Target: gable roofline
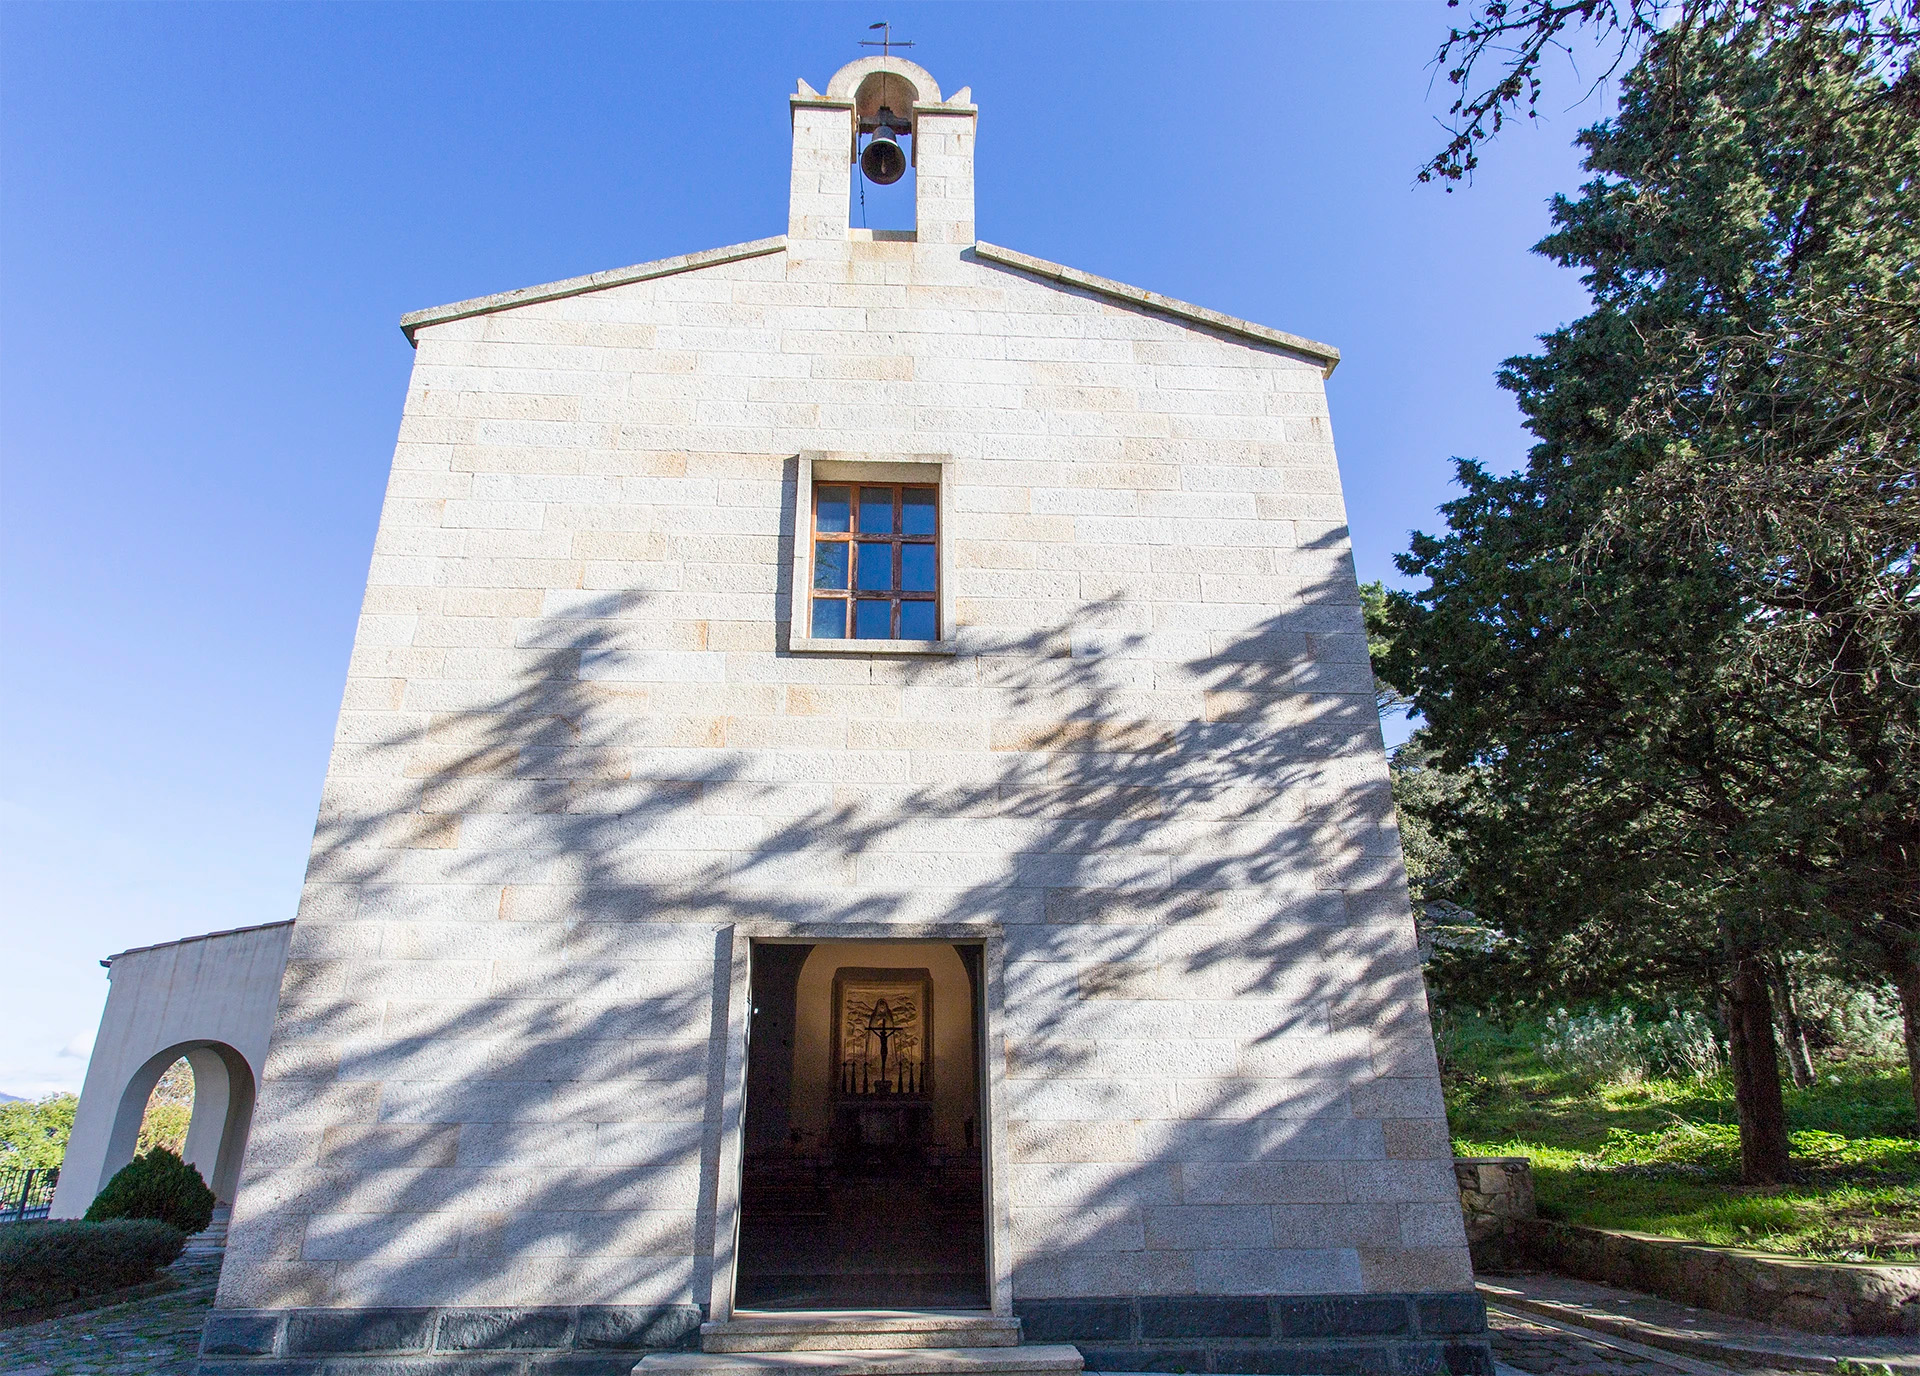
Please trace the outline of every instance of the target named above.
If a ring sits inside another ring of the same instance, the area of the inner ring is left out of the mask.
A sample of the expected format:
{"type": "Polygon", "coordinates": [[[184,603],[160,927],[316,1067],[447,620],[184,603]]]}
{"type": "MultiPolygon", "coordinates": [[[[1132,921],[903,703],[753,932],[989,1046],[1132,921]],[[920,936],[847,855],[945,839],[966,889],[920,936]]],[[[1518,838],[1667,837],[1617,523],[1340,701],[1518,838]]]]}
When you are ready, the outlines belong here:
{"type": "Polygon", "coordinates": [[[535,303],[564,298],[631,283],[785,251],[787,236],[781,235],[755,241],[662,259],[410,312],[401,317],[400,326],[409,343],[417,346],[416,333],[419,328],[535,303]]]}
{"type": "Polygon", "coordinates": [[[293,919],[279,921],[216,931],[128,949],[101,959],[99,963],[101,967],[110,969],[114,962],[124,957],[230,936],[245,934],[293,925],[293,919]]]}
{"type": "Polygon", "coordinates": [[[979,259],[1101,295],[1156,314],[1169,316],[1305,356],[1320,364],[1323,378],[1331,375],[1341,358],[1339,348],[1306,338],[1009,249],[980,241],[973,244],[973,253],[979,259]]]}
{"type": "MultiPolygon", "coordinates": [[[[979,240],[970,249],[976,259],[1103,296],[1123,304],[1299,354],[1321,365],[1322,377],[1330,376],[1342,356],[1336,347],[979,240]]],[[[785,235],[687,254],[411,312],[402,316],[400,326],[409,343],[417,345],[418,329],[451,321],[785,251],[788,242],[785,235]]]]}

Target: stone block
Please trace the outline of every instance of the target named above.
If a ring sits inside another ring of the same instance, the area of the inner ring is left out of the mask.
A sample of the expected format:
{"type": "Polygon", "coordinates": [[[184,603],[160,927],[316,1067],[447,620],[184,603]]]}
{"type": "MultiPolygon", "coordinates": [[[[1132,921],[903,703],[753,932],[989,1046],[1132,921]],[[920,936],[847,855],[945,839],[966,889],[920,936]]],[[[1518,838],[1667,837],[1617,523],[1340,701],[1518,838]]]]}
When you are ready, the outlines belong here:
{"type": "Polygon", "coordinates": [[[1142,1209],[1129,1204],[1111,1208],[1020,1208],[1014,1216],[1014,1226],[1023,1248],[1036,1252],[1058,1252],[1072,1250],[1091,1252],[1140,1251],[1147,1245],[1142,1209]]]}
{"type": "Polygon", "coordinates": [[[322,1165],[363,1170],[453,1166],[459,1149],[461,1129],[458,1125],[391,1125],[353,1124],[328,1127],[321,1137],[319,1159],[322,1165]]]}
{"type": "Polygon", "coordinates": [[[1135,1339],[1133,1302],[1120,1299],[1023,1299],[1016,1301],[1015,1313],[1022,1321],[1022,1341],[1030,1343],[1072,1342],[1077,1343],[1124,1342],[1135,1339]]]}
{"type": "Polygon", "coordinates": [[[1235,1348],[1227,1360],[1235,1372],[1267,1376],[1373,1376],[1390,1369],[1395,1351],[1386,1345],[1365,1345],[1330,1343],[1296,1343],[1294,1344],[1235,1348]]]}
{"type": "Polygon", "coordinates": [[[1446,1123],[1442,1120],[1421,1119],[1397,1120],[1380,1120],[1385,1154],[1390,1159],[1444,1159],[1451,1156],[1451,1145],[1446,1123]]]}
{"type": "Polygon", "coordinates": [[[1339,1204],[1349,1200],[1341,1163],[1304,1161],[1281,1164],[1203,1164],[1187,1166],[1182,1173],[1183,1188],[1182,1201],[1189,1204],[1339,1204]]]}
{"type": "Polygon", "coordinates": [[[1273,1300],[1274,1321],[1279,1335],[1292,1338],[1355,1337],[1390,1337],[1413,1334],[1413,1316],[1406,1298],[1402,1295],[1320,1296],[1273,1300]]]}
{"type": "Polygon", "coordinates": [[[253,1314],[215,1310],[209,1314],[202,1331],[200,1354],[204,1357],[231,1356],[269,1356],[274,1353],[281,1329],[281,1316],[276,1314],[253,1314]]]}
{"type": "Polygon", "coordinates": [[[581,1305],[578,1311],[574,1342],[579,1348],[644,1349],[656,1350],[676,1348],[697,1337],[702,1319],[701,1309],[692,1305],[639,1306],[602,1305],[581,1305]]]}
{"type": "Polygon", "coordinates": [[[365,1307],[339,1310],[299,1309],[288,1318],[285,1349],[288,1355],[323,1355],[425,1352],[432,1344],[436,1312],[433,1308],[397,1308],[365,1307]]]}
{"type": "Polygon", "coordinates": [[[1456,1342],[1443,1345],[1444,1370],[1452,1376],[1495,1376],[1497,1369],[1489,1343],[1456,1342]]]}
{"type": "Polygon", "coordinates": [[[1362,1289],[1362,1272],[1357,1253],[1351,1248],[1303,1248],[1218,1249],[1193,1253],[1194,1285],[1203,1294],[1266,1294],[1337,1293],[1362,1289]]]}
{"type": "Polygon", "coordinates": [[[1343,1204],[1319,1204],[1315,1205],[1275,1205],[1269,1208],[1276,1246],[1288,1248],[1336,1246],[1341,1247],[1393,1246],[1400,1241],[1402,1233],[1399,1207],[1392,1204],[1359,1205],[1343,1204]]]}
{"type": "Polygon", "coordinates": [[[1273,1336],[1269,1301],[1260,1298],[1205,1296],[1166,1299],[1143,1298],[1139,1301],[1140,1319],[1140,1336],[1144,1339],[1219,1338],[1261,1338],[1273,1336]]]}
{"type": "Polygon", "coordinates": [[[1104,1372],[1130,1372],[1207,1371],[1208,1352],[1205,1347],[1158,1344],[1148,1347],[1077,1343],[1088,1370],[1104,1372]]]}
{"type": "Polygon", "coordinates": [[[1223,1248],[1264,1248],[1272,1245],[1273,1231],[1269,1210],[1260,1207],[1187,1205],[1175,1207],[1150,1207],[1144,1210],[1145,1246],[1152,1248],[1218,1249],[1223,1248]]]}
{"type": "Polygon", "coordinates": [[[1349,1161],[1342,1164],[1349,1199],[1355,1202],[1440,1203],[1457,1204],[1459,1195],[1450,1160],[1410,1161],[1349,1161]]]}
{"type": "Polygon", "coordinates": [[[1461,1209],[1451,1202],[1443,1203],[1409,1203],[1399,1205],[1401,1221],[1400,1237],[1405,1244],[1415,1247],[1460,1246],[1467,1241],[1461,1209]]]}
{"type": "Polygon", "coordinates": [[[1424,1335],[1474,1335],[1484,1333],[1487,1327],[1484,1301],[1474,1291],[1449,1294],[1415,1295],[1414,1305],[1420,1332],[1424,1335]]]}
{"type": "Polygon", "coordinates": [[[530,1308],[465,1308],[446,1311],[440,1315],[435,1347],[441,1351],[474,1351],[560,1349],[570,1346],[574,1320],[573,1310],[566,1307],[538,1307],[530,1308]]]}
{"type": "Polygon", "coordinates": [[[1187,1294],[1196,1292],[1194,1257],[1186,1252],[1064,1253],[1016,1256],[1014,1267],[1015,1291],[1040,1298],[1117,1294],[1187,1294]]]}
{"type": "Polygon", "coordinates": [[[1472,1285],[1472,1267],[1465,1249],[1457,1246],[1419,1247],[1403,1246],[1399,1248],[1367,1247],[1360,1248],[1361,1270],[1365,1289],[1377,1291],[1442,1291],[1463,1289],[1472,1285]]]}
{"type": "Polygon", "coordinates": [[[1356,1117],[1385,1118],[1445,1120],[1445,1106],[1437,1078],[1421,1079],[1381,1079],[1354,1082],[1349,1091],[1349,1098],[1356,1117]]]}

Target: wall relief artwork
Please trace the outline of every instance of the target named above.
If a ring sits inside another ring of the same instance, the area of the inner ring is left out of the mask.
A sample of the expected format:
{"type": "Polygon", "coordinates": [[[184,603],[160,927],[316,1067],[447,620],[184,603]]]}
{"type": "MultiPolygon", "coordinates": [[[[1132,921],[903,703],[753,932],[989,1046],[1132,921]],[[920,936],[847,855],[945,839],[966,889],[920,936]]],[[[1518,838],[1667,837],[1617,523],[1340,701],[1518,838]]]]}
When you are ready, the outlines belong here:
{"type": "Polygon", "coordinates": [[[927,1097],[932,1090],[932,980],[926,969],[873,969],[844,967],[836,972],[833,987],[833,1083],[840,1098],[927,1097]]]}

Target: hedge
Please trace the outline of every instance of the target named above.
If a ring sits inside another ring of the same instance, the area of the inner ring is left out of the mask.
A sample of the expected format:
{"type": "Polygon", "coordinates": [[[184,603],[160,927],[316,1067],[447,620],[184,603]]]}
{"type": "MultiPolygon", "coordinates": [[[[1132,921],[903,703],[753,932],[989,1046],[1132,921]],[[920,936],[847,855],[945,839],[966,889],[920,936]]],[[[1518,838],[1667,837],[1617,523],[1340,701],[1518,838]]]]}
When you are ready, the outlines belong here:
{"type": "Polygon", "coordinates": [[[27,1222],[0,1226],[0,1312],[35,1309],[154,1280],[158,1271],[181,1255],[186,1235],[161,1222],[143,1219],[94,1222],[64,1220],[27,1222]]]}
{"type": "Polygon", "coordinates": [[[156,1219],[190,1236],[209,1227],[216,1199],[196,1168],[168,1149],[157,1147],[133,1159],[110,1179],[84,1213],[88,1221],[106,1221],[116,1219],[156,1219]]]}

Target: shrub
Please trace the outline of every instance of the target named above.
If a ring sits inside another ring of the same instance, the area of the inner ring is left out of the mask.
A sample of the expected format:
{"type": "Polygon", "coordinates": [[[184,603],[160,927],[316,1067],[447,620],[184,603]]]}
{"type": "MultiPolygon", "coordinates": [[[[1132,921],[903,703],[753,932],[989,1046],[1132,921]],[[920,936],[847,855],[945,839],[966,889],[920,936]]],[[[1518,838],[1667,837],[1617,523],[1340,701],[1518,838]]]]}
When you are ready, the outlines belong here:
{"type": "Polygon", "coordinates": [[[158,1270],[180,1256],[186,1235],[156,1220],[139,1219],[104,1222],[38,1221],[0,1226],[0,1312],[34,1309],[153,1280],[158,1270]]]}
{"type": "Polygon", "coordinates": [[[1672,1011],[1656,1022],[1641,1021],[1630,1007],[1571,1015],[1563,1008],[1548,1016],[1540,1048],[1541,1058],[1559,1071],[1587,1073],[1599,1079],[1633,1082],[1662,1076],[1685,1079],[1709,1079],[1719,1074],[1722,1066],[1721,1046],[1710,1021],[1695,1011],[1672,1011]]]}
{"type": "Polygon", "coordinates": [[[164,1148],[156,1148],[140,1155],[116,1173],[90,1205],[84,1217],[92,1222],[119,1219],[156,1219],[186,1234],[198,1233],[210,1225],[215,1199],[196,1168],[184,1162],[180,1156],[164,1148]]]}
{"type": "Polygon", "coordinates": [[[1798,1011],[1811,1041],[1817,1046],[1830,1048],[1844,1056],[1891,1057],[1901,1054],[1902,1022],[1897,993],[1885,982],[1863,985],[1846,983],[1830,975],[1817,973],[1798,982],[1798,1011]]]}

